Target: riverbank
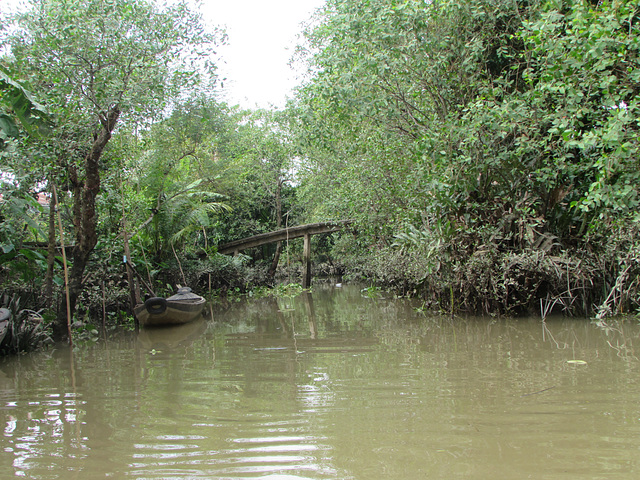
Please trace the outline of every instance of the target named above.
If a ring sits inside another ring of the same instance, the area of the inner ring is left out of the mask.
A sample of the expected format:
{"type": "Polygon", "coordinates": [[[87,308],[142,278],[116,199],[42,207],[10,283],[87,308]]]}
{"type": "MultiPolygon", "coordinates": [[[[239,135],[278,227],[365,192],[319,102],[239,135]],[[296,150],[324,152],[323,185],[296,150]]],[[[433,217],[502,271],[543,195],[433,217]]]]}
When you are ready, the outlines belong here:
{"type": "MultiPolygon", "coordinates": [[[[321,283],[323,277],[339,275],[346,283],[355,281],[388,290],[399,296],[419,298],[423,310],[451,315],[497,315],[511,317],[560,315],[601,319],[617,315],[638,314],[640,298],[640,248],[632,231],[627,229],[625,234],[585,243],[581,248],[562,249],[555,243],[546,248],[508,249],[496,242],[472,247],[460,241],[441,242],[435,249],[409,248],[395,244],[361,250],[356,254],[335,248],[314,260],[312,285],[321,283]]],[[[279,268],[275,278],[268,275],[270,261],[254,262],[248,257],[236,258],[219,255],[203,258],[185,258],[180,265],[169,262],[156,274],[155,285],[159,292],[169,291],[172,285],[186,284],[209,298],[236,298],[274,287],[277,283],[300,283],[303,265],[294,251],[285,263],[279,268]]],[[[90,271],[75,321],[84,331],[133,324],[132,314],[129,310],[129,287],[120,270],[115,266],[105,278],[103,270],[90,271]]],[[[10,308],[18,322],[11,336],[11,348],[5,348],[5,353],[15,353],[39,347],[49,341],[47,318],[55,315],[38,302],[42,295],[27,286],[16,284],[13,292],[5,291],[4,300],[11,300],[10,308]]]]}
{"type": "Polygon", "coordinates": [[[640,310],[640,246],[633,230],[626,230],[625,234],[583,243],[579,248],[563,249],[557,244],[551,244],[546,248],[509,249],[497,243],[462,247],[454,241],[441,243],[433,252],[426,252],[422,249],[406,249],[393,246],[369,250],[364,258],[345,264],[346,277],[363,279],[402,295],[422,298],[427,308],[452,314],[524,316],[547,316],[553,314],[602,318],[625,314],[637,314],[640,310]]]}

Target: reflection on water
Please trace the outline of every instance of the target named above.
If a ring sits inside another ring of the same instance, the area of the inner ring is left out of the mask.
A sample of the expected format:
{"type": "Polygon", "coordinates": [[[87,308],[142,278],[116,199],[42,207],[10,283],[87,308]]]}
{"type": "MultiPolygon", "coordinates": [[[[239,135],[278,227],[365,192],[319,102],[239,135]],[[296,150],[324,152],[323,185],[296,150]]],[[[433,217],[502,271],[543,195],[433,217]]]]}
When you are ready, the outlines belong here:
{"type": "Polygon", "coordinates": [[[636,479],[640,473],[640,413],[636,343],[640,330],[634,322],[597,327],[586,320],[521,320],[429,318],[418,314],[409,300],[363,298],[355,286],[338,289],[326,286],[292,299],[261,299],[227,305],[215,314],[215,322],[205,319],[177,328],[126,333],[104,344],[6,359],[0,363],[0,417],[3,423],[0,457],[0,478],[122,478],[167,479],[204,478],[355,479],[400,478],[535,479],[636,479]]]}
{"type": "Polygon", "coordinates": [[[141,346],[145,349],[150,351],[165,350],[172,350],[180,348],[182,346],[187,347],[201,336],[207,330],[207,321],[201,316],[189,323],[183,325],[146,328],[140,330],[137,339],[141,346]]]}

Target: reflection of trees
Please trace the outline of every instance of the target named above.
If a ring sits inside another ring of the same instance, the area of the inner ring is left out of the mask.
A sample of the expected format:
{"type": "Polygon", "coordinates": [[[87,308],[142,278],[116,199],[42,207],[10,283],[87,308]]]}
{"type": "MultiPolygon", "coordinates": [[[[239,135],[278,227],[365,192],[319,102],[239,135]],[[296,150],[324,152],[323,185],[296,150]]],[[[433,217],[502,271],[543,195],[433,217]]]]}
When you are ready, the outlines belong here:
{"type": "Polygon", "coordinates": [[[135,337],[127,335],[104,344],[62,350],[6,360],[2,369],[5,376],[2,380],[3,399],[6,410],[4,443],[11,446],[12,454],[4,454],[4,471],[19,475],[22,471],[30,478],[58,478],[54,471],[83,471],[83,478],[90,478],[93,471],[96,476],[103,476],[105,472],[116,473],[127,468],[127,459],[131,458],[133,444],[143,435],[158,433],[153,427],[147,431],[137,428],[155,416],[160,419],[163,415],[162,409],[179,405],[184,383],[185,366],[194,358],[213,358],[213,345],[200,339],[200,345],[183,346],[177,351],[151,352],[140,349],[135,337]]]}
{"type": "MultiPolygon", "coordinates": [[[[92,449],[96,438],[109,438],[114,432],[112,418],[114,413],[85,394],[87,388],[98,388],[93,394],[109,395],[102,389],[108,385],[110,380],[102,376],[99,384],[92,382],[92,375],[77,365],[87,355],[64,349],[45,354],[16,358],[6,362],[3,369],[7,377],[5,385],[11,385],[10,392],[5,391],[8,409],[8,420],[5,427],[5,439],[12,447],[12,467],[5,466],[4,472],[10,471],[17,475],[25,474],[32,478],[50,478],[50,469],[90,458],[101,451],[92,449]],[[37,392],[23,399],[21,392],[37,392]]],[[[102,461],[102,467],[108,466],[102,461]]]]}
{"type": "Polygon", "coordinates": [[[214,315],[215,323],[186,342],[164,330],[157,335],[124,336],[105,345],[74,349],[73,366],[67,350],[17,359],[4,365],[5,406],[14,399],[5,422],[5,444],[15,448],[4,471],[28,470],[43,477],[83,461],[83,477],[106,470],[136,477],[161,476],[164,468],[175,476],[197,467],[202,477],[214,477],[231,464],[240,469],[248,455],[259,464],[262,454],[278,459],[264,468],[291,468],[290,472],[327,472],[324,478],[375,478],[383,469],[389,478],[406,478],[407,469],[418,473],[411,478],[446,477],[442,455],[452,458],[463,474],[480,458],[498,458],[502,451],[526,464],[528,457],[505,442],[522,434],[513,426],[525,424],[540,446],[546,440],[534,430],[541,418],[557,431],[567,427],[562,413],[590,407],[575,428],[586,434],[602,431],[613,437],[614,424],[601,424],[603,416],[593,414],[605,397],[623,424],[639,417],[636,399],[629,386],[637,366],[633,355],[621,360],[613,347],[624,343],[630,351],[637,326],[623,323],[606,332],[584,321],[549,318],[543,325],[539,319],[523,320],[425,317],[416,313],[410,300],[361,298],[357,289],[344,288],[333,293],[321,290],[282,303],[270,298],[239,302],[214,315]],[[603,395],[603,387],[617,394],[588,401],[594,395],[603,395]],[[15,446],[30,434],[29,450],[15,446]],[[583,366],[567,363],[572,358],[587,362],[583,366]]]}
{"type": "Polygon", "coordinates": [[[602,331],[606,337],[607,344],[616,352],[617,356],[631,360],[638,361],[637,355],[636,357],[633,339],[637,336],[637,325],[633,325],[625,319],[613,319],[605,320],[601,319],[596,322],[596,326],[602,331]]]}

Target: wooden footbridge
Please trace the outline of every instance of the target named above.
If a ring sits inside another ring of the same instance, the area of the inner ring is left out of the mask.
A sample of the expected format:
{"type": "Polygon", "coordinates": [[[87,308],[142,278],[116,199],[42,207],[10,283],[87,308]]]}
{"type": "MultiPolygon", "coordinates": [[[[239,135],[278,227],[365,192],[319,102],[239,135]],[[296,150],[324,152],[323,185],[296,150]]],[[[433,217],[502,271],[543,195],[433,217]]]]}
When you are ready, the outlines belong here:
{"type": "Polygon", "coordinates": [[[241,251],[271,243],[304,237],[303,264],[304,266],[302,284],[303,288],[308,288],[311,283],[311,252],[310,237],[313,235],[331,233],[342,229],[352,223],[349,219],[345,221],[325,222],[301,225],[282,229],[237,240],[218,246],[218,252],[222,254],[237,254],[241,251]]]}

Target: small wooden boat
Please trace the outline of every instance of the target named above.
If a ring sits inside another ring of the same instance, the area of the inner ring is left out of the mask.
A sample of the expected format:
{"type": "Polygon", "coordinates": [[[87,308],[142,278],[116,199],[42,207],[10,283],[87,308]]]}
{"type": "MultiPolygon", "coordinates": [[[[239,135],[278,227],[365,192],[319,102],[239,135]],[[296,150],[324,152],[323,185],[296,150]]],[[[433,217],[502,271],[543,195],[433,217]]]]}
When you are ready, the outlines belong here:
{"type": "Polygon", "coordinates": [[[177,325],[187,323],[197,318],[201,313],[206,302],[204,298],[193,293],[189,287],[181,287],[176,294],[167,298],[161,297],[153,297],[149,298],[143,303],[135,306],[134,312],[139,321],[141,326],[147,327],[152,326],[177,325]]]}

